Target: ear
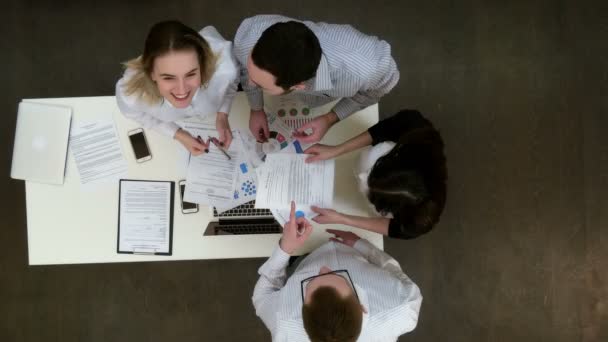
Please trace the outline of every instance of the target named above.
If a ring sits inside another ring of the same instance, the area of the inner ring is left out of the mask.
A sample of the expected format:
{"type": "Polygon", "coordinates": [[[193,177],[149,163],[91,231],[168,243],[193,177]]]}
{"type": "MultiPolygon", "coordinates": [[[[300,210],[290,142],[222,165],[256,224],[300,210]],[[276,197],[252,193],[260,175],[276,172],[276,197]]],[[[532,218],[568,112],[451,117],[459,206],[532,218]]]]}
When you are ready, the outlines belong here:
{"type": "Polygon", "coordinates": [[[363,313],[365,314],[369,313],[368,312],[365,307],[361,304],[361,306],[360,304],[363,313]]]}
{"type": "Polygon", "coordinates": [[[304,83],[302,82],[300,83],[299,83],[289,88],[289,89],[293,91],[293,90],[297,90],[300,91],[305,90],[306,87],[304,83]]]}

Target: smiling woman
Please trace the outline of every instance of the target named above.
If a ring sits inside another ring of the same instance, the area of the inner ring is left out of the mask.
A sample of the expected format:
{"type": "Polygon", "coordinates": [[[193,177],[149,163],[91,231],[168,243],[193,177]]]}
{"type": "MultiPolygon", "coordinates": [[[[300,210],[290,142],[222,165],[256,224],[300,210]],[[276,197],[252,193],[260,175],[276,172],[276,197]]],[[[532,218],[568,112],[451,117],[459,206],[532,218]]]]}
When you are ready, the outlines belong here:
{"type": "Polygon", "coordinates": [[[208,26],[198,32],[178,21],[163,21],[152,26],[145,41],[143,54],[125,63],[125,73],[116,86],[117,104],[124,115],[140,123],[143,127],[152,128],[179,141],[194,155],[201,154],[208,150],[208,143],[195,138],[178,126],[175,121],[195,116],[203,117],[217,112],[216,125],[221,143],[228,147],[232,139],[228,116],[237,87],[235,62],[232,56],[232,43],[224,40],[214,27],[208,26]]]}

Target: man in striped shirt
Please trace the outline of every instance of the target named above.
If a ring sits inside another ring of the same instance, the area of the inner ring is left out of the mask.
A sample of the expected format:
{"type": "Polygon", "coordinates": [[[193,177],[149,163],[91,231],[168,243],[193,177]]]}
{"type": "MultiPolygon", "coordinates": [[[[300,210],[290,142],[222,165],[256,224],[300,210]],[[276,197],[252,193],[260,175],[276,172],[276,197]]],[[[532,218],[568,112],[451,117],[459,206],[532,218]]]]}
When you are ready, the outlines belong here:
{"type": "Polygon", "coordinates": [[[244,20],[238,28],[234,41],[234,52],[240,71],[240,82],[247,94],[251,109],[250,126],[253,135],[260,141],[265,141],[269,135],[267,118],[264,111],[263,92],[273,95],[279,95],[293,92],[301,101],[311,107],[317,107],[328,103],[336,99],[341,99],[328,113],[319,116],[296,131],[297,138],[305,143],[312,143],[320,140],[332,125],[358,111],[378,102],[380,98],[391,90],[399,80],[399,73],[392,57],[390,45],[376,37],[363,34],[349,25],[340,25],[297,20],[278,15],[258,15],[244,20]],[[307,129],[313,132],[307,135],[307,129]]]}
{"type": "Polygon", "coordinates": [[[260,278],[256,284],[252,299],[256,312],[270,331],[273,341],[396,341],[399,336],[415,329],[422,299],[419,289],[401,269],[397,261],[354,233],[336,230],[327,230],[336,236],[313,251],[300,262],[289,277],[286,273],[290,256],[305,243],[313,229],[306,218],[295,218],[295,205],[292,201],[290,219],[284,228],[282,238],[271,256],[259,269],[260,278]]]}

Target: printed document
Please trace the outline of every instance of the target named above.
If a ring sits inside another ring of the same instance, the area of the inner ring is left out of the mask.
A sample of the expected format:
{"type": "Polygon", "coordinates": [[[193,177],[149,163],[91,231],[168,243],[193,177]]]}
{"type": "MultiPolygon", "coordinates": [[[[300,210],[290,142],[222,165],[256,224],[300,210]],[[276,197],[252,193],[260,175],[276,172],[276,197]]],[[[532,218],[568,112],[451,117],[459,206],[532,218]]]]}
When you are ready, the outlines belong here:
{"type": "Polygon", "coordinates": [[[69,147],[74,157],[80,176],[81,184],[89,186],[109,181],[115,181],[126,176],[127,172],[127,164],[122,152],[116,129],[112,120],[103,121],[85,122],[71,128],[69,140],[69,147]]]}
{"type": "MultiPolygon", "coordinates": [[[[222,213],[227,210],[234,208],[250,201],[255,200],[257,192],[257,178],[256,173],[252,165],[246,157],[242,149],[240,155],[241,160],[237,161],[237,179],[236,186],[234,189],[232,201],[228,204],[215,205],[216,210],[218,213],[222,213]]],[[[233,144],[235,139],[239,139],[242,147],[242,131],[236,131],[236,134],[233,138],[233,144]]]]}
{"type": "MultiPolygon", "coordinates": [[[[198,156],[191,156],[188,167],[186,179],[186,188],[184,196],[184,200],[189,202],[222,207],[230,207],[232,201],[234,197],[234,191],[237,180],[237,169],[240,158],[240,138],[238,140],[236,131],[233,131],[233,140],[227,152],[232,159],[228,159],[214,144],[210,143],[209,148],[209,153],[205,153],[198,156]]],[[[213,124],[193,122],[188,122],[184,124],[184,129],[188,131],[194,137],[200,136],[203,140],[207,141],[209,136],[214,137],[218,137],[217,130],[213,124]]]]}
{"type": "Polygon", "coordinates": [[[310,206],[314,205],[324,208],[331,208],[333,199],[335,164],[334,159],[315,163],[305,163],[307,155],[299,154],[273,153],[267,155],[264,165],[256,169],[258,180],[256,208],[283,209],[290,209],[290,202],[294,200],[297,206],[305,211],[310,211],[310,206]]]}
{"type": "Polygon", "coordinates": [[[148,253],[169,253],[171,244],[171,229],[172,221],[171,204],[172,182],[138,181],[121,180],[120,186],[119,231],[119,252],[148,253]]]}

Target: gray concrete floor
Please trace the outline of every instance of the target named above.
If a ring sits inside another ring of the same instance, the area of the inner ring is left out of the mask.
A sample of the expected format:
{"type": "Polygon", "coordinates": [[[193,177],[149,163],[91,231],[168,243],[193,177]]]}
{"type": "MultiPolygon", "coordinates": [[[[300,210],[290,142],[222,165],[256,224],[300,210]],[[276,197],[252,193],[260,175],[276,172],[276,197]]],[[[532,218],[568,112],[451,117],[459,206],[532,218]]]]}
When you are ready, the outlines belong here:
{"type": "Polygon", "coordinates": [[[270,336],[255,315],[250,300],[261,259],[28,267],[24,183],[9,179],[17,103],[21,98],[111,95],[121,72],[120,62],[139,54],[149,25],[157,21],[175,17],[196,28],[211,24],[231,38],[243,17],[261,13],[277,13],[319,21],[347,23],[390,42],[402,76],[397,88],[380,102],[382,116],[403,108],[418,108],[435,122],[444,136],[449,164],[449,199],[441,222],[431,234],[412,241],[386,240],[386,249],[421,287],[424,298],[418,328],[400,341],[608,341],[608,138],[603,132],[608,126],[608,2],[604,1],[282,1],[159,1],[53,2],[12,0],[3,2],[0,49],[3,79],[0,103],[6,122],[2,126],[0,160],[3,169],[0,242],[0,341],[265,341],[270,336]]]}

